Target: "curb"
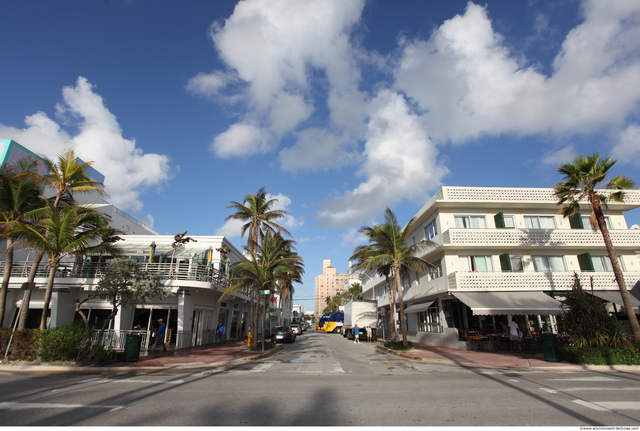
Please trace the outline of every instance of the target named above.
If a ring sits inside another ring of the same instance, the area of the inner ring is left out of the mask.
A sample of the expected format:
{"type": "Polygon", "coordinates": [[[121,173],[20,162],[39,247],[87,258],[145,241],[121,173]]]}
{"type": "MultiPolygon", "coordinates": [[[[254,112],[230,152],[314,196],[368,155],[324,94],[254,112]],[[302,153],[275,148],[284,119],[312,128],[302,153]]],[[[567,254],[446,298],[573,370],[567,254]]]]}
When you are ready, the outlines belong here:
{"type": "Polygon", "coordinates": [[[419,360],[430,363],[434,363],[444,365],[469,367],[470,368],[477,368],[500,369],[504,368],[513,369],[526,369],[550,371],[555,370],[596,371],[625,371],[640,372],[640,366],[634,365],[614,365],[610,366],[604,365],[581,365],[575,364],[563,366],[528,366],[530,367],[514,366],[487,365],[472,363],[460,362],[444,359],[427,358],[410,355],[405,353],[392,350],[378,344],[377,348],[387,353],[413,360],[419,360]]]}
{"type": "Polygon", "coordinates": [[[70,366],[27,365],[0,365],[0,372],[18,373],[22,374],[27,373],[68,374],[104,374],[116,372],[151,371],[182,369],[192,369],[215,368],[233,364],[239,364],[265,358],[278,352],[284,349],[283,345],[277,347],[269,351],[248,357],[233,359],[206,364],[201,362],[193,363],[178,363],[161,366],[133,366],[111,367],[92,367],[70,366]]]}

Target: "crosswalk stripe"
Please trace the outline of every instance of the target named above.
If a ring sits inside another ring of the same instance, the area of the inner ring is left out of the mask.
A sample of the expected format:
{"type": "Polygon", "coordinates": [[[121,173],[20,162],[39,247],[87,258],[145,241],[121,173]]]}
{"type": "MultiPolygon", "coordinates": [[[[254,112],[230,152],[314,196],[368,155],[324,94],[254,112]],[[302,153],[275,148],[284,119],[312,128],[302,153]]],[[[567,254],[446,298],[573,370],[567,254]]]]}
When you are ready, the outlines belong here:
{"type": "Polygon", "coordinates": [[[573,388],[552,389],[550,388],[539,388],[543,391],[554,394],[560,392],[585,391],[617,391],[615,392],[622,391],[640,391],[640,387],[575,387],[573,388]]]}
{"type": "Polygon", "coordinates": [[[640,402],[636,401],[593,401],[591,402],[583,400],[573,400],[574,403],[599,411],[627,410],[640,410],[640,402]]]}
{"type": "Polygon", "coordinates": [[[96,405],[74,404],[61,404],[39,403],[29,403],[7,402],[0,402],[0,409],[9,410],[43,409],[46,408],[63,408],[67,409],[80,408],[97,408],[108,409],[112,411],[118,410],[124,408],[124,405],[96,405]]]}
{"type": "Polygon", "coordinates": [[[617,379],[606,377],[595,376],[593,377],[583,377],[565,378],[547,379],[550,381],[619,381],[619,379],[617,379]]]}

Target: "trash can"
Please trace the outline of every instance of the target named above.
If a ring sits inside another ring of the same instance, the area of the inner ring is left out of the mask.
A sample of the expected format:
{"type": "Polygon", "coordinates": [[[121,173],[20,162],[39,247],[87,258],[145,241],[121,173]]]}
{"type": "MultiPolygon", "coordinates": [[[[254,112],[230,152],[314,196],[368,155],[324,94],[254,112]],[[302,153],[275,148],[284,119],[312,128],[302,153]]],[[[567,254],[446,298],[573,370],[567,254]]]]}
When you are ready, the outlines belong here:
{"type": "Polygon", "coordinates": [[[541,343],[545,361],[550,362],[561,362],[560,352],[557,339],[556,334],[550,333],[543,333],[541,336],[541,343]]]}
{"type": "Polygon", "coordinates": [[[142,337],[140,335],[132,334],[126,335],[125,344],[124,350],[123,361],[128,362],[134,362],[138,361],[139,357],[142,337]]]}

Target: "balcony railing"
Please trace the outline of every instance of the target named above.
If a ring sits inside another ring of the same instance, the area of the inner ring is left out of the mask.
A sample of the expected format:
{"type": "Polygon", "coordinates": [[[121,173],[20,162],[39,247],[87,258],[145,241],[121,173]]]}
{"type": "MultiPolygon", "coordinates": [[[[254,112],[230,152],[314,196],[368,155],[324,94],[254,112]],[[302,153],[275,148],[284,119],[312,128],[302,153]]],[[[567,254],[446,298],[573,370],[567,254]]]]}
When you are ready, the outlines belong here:
{"type": "MultiPolygon", "coordinates": [[[[541,229],[454,229],[443,232],[442,241],[444,245],[467,245],[477,247],[516,246],[557,246],[580,247],[604,247],[604,242],[601,233],[589,230],[569,229],[539,230],[541,229]]],[[[616,248],[627,248],[636,249],[640,241],[640,230],[609,230],[611,238],[616,248]]]]}
{"type": "MultiPolygon", "coordinates": [[[[510,291],[527,290],[562,291],[571,290],[575,279],[575,272],[455,272],[448,275],[448,289],[469,291],[478,290],[499,290],[510,291]]],[[[582,287],[589,290],[593,284],[594,290],[619,290],[613,272],[577,272],[582,287]]],[[[640,272],[624,272],[624,279],[629,290],[640,280],[640,272]]]]}
{"type": "MultiPolygon", "coordinates": [[[[160,274],[164,279],[171,280],[201,281],[211,283],[218,286],[227,287],[228,281],[224,273],[205,265],[193,263],[192,264],[184,263],[141,263],[142,269],[153,273],[160,274]]],[[[109,267],[109,263],[89,263],[81,262],[79,263],[63,263],[56,271],[56,279],[67,279],[71,278],[88,279],[101,279],[109,267]]],[[[30,270],[31,262],[14,262],[11,272],[11,278],[27,278],[30,270]]],[[[47,265],[43,264],[37,269],[36,278],[47,278],[50,270],[47,265]]],[[[4,265],[0,265],[0,276],[4,275],[4,265]]]]}

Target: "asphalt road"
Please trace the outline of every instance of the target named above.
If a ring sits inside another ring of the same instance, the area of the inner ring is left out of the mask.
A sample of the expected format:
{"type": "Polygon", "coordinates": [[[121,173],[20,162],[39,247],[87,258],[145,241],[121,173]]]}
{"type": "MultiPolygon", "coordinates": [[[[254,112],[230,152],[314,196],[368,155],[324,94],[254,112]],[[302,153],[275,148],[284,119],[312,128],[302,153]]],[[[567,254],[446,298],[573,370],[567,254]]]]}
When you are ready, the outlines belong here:
{"type": "Polygon", "coordinates": [[[414,361],[383,353],[366,343],[355,344],[337,335],[308,331],[278,354],[261,361],[213,369],[179,369],[105,375],[20,375],[0,374],[0,425],[163,426],[192,425],[222,426],[227,425],[294,425],[357,426],[361,425],[462,426],[640,426],[640,374],[627,372],[559,371],[476,369],[414,361]]]}

